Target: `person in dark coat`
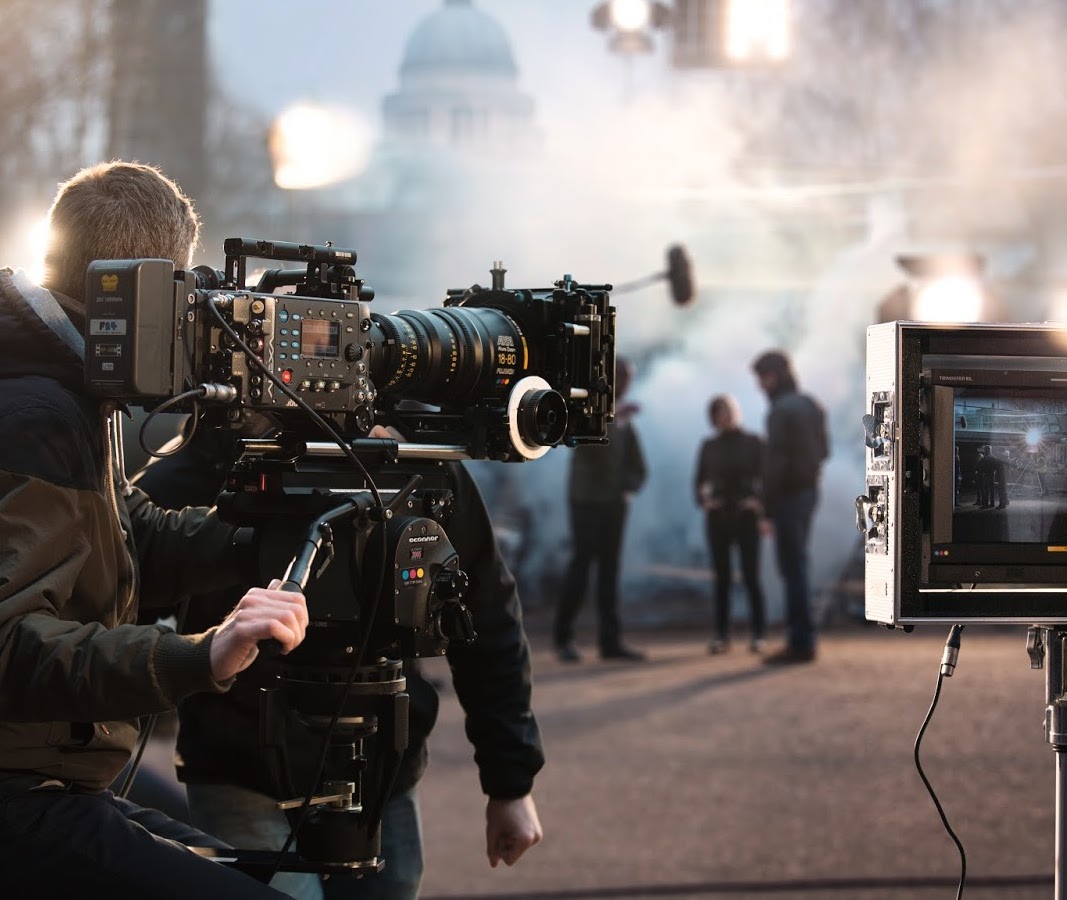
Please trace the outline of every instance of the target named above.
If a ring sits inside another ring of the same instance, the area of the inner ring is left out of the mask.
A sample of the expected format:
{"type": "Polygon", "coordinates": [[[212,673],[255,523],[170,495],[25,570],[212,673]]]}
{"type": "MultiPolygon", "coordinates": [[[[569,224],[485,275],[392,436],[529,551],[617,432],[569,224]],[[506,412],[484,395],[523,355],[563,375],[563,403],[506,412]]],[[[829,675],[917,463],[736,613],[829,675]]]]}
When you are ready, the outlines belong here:
{"type": "Polygon", "coordinates": [[[763,482],[765,513],[773,529],[779,571],[785,584],[787,639],[786,646],[763,660],[770,665],[812,662],[816,655],[816,633],[811,606],[809,543],[812,520],[818,501],[818,489],[822,466],[829,453],[829,442],[824,409],[815,399],[799,390],[789,357],[780,350],[771,350],[760,355],[753,363],[753,369],[770,405],[767,417],[766,453],[763,482]]]}
{"type": "Polygon", "coordinates": [[[616,363],[615,395],[616,401],[615,418],[606,431],[609,443],[581,445],[572,451],[568,487],[572,550],[561,594],[555,611],[553,633],[557,657],[564,662],[578,662],[582,658],[574,642],[574,625],[586,592],[591,571],[596,568],[597,587],[598,645],[601,659],[609,660],[642,661],[645,655],[623,643],[619,608],[620,559],[630,499],[645,483],[648,472],[633,420],[638,407],[623,401],[633,376],[632,364],[621,358],[616,363]]]}
{"type": "Polygon", "coordinates": [[[262,640],[274,639],[285,653],[302,643],[308,617],[303,594],[278,591],[279,582],[231,595],[231,604],[196,633],[180,634],[162,624],[139,624],[139,610],[170,607],[182,595],[248,584],[237,545],[238,531],[204,507],[165,511],[127,482],[119,464],[120,420],[114,406],[86,392],[84,345],[87,264],[96,259],[164,258],[188,267],[200,224],[191,203],[175,184],[151,166],[114,161],[85,169],[61,186],[51,210],[45,286],[35,285],[23,272],[0,271],[0,702],[0,860],[4,897],[279,898],[276,891],[240,872],[197,855],[186,844],[225,849],[223,841],[116,795],[108,788],[130,758],[142,717],[169,710],[194,693],[223,694],[252,661],[262,640]]]}
{"type": "MultiPolygon", "coordinates": [[[[446,480],[455,497],[445,529],[471,584],[464,598],[477,637],[471,645],[450,641],[446,654],[456,695],[463,709],[486,802],[486,851],[490,864],[513,864],[542,837],[532,790],[534,778],[544,763],[539,730],[531,708],[531,660],[515,581],[500,555],[488,512],[473,479],[461,463],[448,463],[446,480]]],[[[271,685],[284,660],[260,659],[251,668],[249,676],[224,697],[193,698],[180,706],[177,750],[193,823],[242,849],[280,849],[288,837],[291,822],[275,806],[283,799],[271,769],[271,755],[261,742],[260,690],[271,685]]],[[[416,900],[423,872],[422,836],[416,787],[428,763],[428,738],[436,721],[439,701],[436,689],[423,675],[418,660],[403,661],[410,703],[407,747],[383,810],[381,840],[384,871],[355,879],[338,872],[322,883],[315,875],[280,873],[271,885],[301,900],[416,900]]],[[[133,478],[136,484],[162,506],[173,508],[214,501],[235,459],[236,432],[200,430],[180,453],[152,461],[133,478]]],[[[292,771],[309,779],[317,764],[322,739],[288,716],[284,724],[292,771]]],[[[199,630],[202,620],[233,601],[225,593],[197,599],[184,629],[199,630]]],[[[380,485],[387,473],[371,467],[371,475],[380,485]]],[[[370,436],[402,438],[377,427],[370,436]]]]}

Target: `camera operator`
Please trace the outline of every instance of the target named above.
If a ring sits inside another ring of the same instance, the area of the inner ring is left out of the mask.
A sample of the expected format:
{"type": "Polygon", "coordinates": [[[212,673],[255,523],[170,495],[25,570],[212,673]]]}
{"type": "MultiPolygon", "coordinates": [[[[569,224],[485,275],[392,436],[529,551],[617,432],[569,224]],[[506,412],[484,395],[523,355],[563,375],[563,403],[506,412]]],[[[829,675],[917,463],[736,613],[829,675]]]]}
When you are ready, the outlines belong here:
{"type": "MultiPolygon", "coordinates": [[[[473,745],[483,791],[486,795],[486,854],[492,867],[502,860],[510,866],[541,839],[541,828],[530,790],[543,761],[539,731],[530,708],[531,688],[530,654],[514,579],[501,559],[484,502],[469,472],[457,462],[447,466],[455,506],[446,528],[471,583],[463,602],[470,608],[477,637],[470,646],[451,641],[446,652],[453,684],[466,716],[466,734],[473,745]]],[[[279,798],[259,736],[259,686],[268,687],[279,669],[277,660],[261,659],[252,668],[251,676],[225,695],[193,697],[179,707],[180,726],[177,749],[194,823],[231,844],[252,849],[279,849],[287,838],[291,822],[275,806],[279,798]]],[[[408,748],[382,816],[383,871],[357,880],[339,873],[321,883],[314,875],[280,873],[271,884],[302,900],[321,898],[415,900],[424,868],[416,786],[428,762],[426,741],[438,714],[438,695],[421,673],[416,660],[405,660],[404,670],[411,699],[408,748]]],[[[174,508],[214,501],[234,460],[235,433],[200,429],[180,453],[150,462],[133,480],[159,504],[174,508]]],[[[322,741],[289,716],[285,725],[293,769],[305,775],[312,772],[322,741]]],[[[199,598],[186,626],[196,629],[213,608],[224,608],[233,599],[224,594],[211,599],[199,598]]],[[[403,438],[376,425],[370,436],[403,438]]]]}
{"type": "Polygon", "coordinates": [[[92,259],[154,257],[188,266],[200,225],[189,199],[154,167],[115,162],[85,169],[61,186],[51,209],[46,288],[36,286],[20,272],[0,271],[0,619],[0,881],[5,897],[275,897],[274,889],[192,853],[184,844],[223,846],[188,826],[115,796],[107,788],[126,763],[138,733],[137,717],[170,709],[195,692],[222,693],[256,656],[259,640],[275,639],[286,653],[302,641],[308,617],[302,594],[251,588],[219,624],[185,636],[161,625],[137,625],[139,608],[171,605],[183,595],[242,583],[235,531],[206,509],[165,512],[126,484],[112,452],[111,404],[102,405],[84,393],[83,334],[86,267],[92,259]]]}

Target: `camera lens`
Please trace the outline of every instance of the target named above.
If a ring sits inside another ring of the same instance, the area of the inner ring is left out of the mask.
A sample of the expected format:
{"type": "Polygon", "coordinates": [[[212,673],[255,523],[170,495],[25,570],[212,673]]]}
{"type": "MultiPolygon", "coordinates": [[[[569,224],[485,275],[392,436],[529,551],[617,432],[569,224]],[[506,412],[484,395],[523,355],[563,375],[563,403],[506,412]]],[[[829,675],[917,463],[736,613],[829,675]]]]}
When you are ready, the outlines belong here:
{"type": "Polygon", "coordinates": [[[404,310],[391,315],[372,314],[373,328],[378,332],[370,357],[370,374],[381,395],[391,395],[436,405],[469,403],[488,398],[506,396],[513,384],[524,376],[532,364],[524,335],[515,321],[497,309],[447,307],[423,311],[404,310]]]}

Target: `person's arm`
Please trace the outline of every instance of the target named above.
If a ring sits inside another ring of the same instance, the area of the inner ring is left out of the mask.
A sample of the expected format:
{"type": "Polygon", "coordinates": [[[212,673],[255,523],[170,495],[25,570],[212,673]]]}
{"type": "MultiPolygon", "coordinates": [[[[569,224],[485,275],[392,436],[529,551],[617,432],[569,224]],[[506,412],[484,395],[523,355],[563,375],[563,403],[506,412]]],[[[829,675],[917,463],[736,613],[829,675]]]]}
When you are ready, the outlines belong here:
{"type": "Polygon", "coordinates": [[[220,522],[207,508],[213,506],[234,461],[238,432],[221,429],[200,429],[180,452],[152,460],[131,477],[135,491],[127,500],[142,569],[142,600],[145,606],[163,607],[184,595],[196,596],[255,580],[256,574],[251,549],[234,550],[235,541],[244,544],[252,534],[243,529],[240,539],[232,527],[220,522]]]}
{"type": "Polygon", "coordinates": [[[456,496],[455,511],[447,529],[471,582],[466,601],[473,617],[477,639],[470,645],[450,643],[447,653],[456,694],[464,710],[466,734],[472,744],[483,792],[490,798],[487,807],[487,854],[492,865],[501,860],[510,865],[542,838],[531,794],[534,778],[544,762],[539,730],[531,708],[531,673],[530,650],[522,623],[521,609],[514,579],[500,556],[486,508],[472,479],[462,466],[453,466],[456,496]]]}
{"type": "Polygon", "coordinates": [[[788,456],[792,439],[786,411],[779,406],[772,406],[767,418],[767,434],[765,446],[762,484],[764,509],[767,517],[773,517],[776,513],[778,501],[782,492],[789,462],[788,456]]]}
{"type": "Polygon", "coordinates": [[[647,478],[647,466],[639,438],[632,422],[623,430],[624,436],[624,478],[626,485],[626,494],[632,494],[640,490],[647,478]]]}
{"type": "Polygon", "coordinates": [[[136,604],[132,576],[109,502],[101,489],[99,467],[81,432],[74,429],[66,416],[48,407],[23,408],[4,417],[3,434],[18,434],[21,440],[0,445],[0,719],[28,721],[125,719],[170,708],[182,697],[199,690],[218,690],[210,670],[210,634],[182,637],[157,626],[122,624],[136,604]]]}
{"type": "Polygon", "coordinates": [[[140,488],[134,488],[126,503],[140,566],[142,604],[147,607],[172,606],[183,598],[246,583],[251,573],[242,571],[242,559],[236,546],[238,529],[219,520],[214,510],[203,507],[189,507],[179,510],[169,510],[156,505],[140,488]]]}
{"type": "Polygon", "coordinates": [[[128,624],[138,607],[131,559],[122,545],[112,499],[100,481],[99,461],[67,417],[48,407],[32,407],[4,416],[0,432],[21,435],[21,442],[0,443],[0,721],[97,721],[133,718],[170,709],[191,693],[224,690],[230,677],[251,662],[258,641],[274,637],[287,652],[302,640],[307,617],[302,595],[257,588],[248,592],[222,626],[194,635],[180,635],[162,626],[128,624]]]}

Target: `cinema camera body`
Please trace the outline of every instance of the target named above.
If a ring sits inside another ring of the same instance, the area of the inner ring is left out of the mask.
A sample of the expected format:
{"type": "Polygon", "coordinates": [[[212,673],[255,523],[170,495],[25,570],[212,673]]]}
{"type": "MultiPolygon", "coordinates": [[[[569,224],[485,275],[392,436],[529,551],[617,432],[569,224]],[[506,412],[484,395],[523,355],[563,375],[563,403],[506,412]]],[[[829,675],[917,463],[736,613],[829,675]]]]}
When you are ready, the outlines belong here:
{"type": "Polygon", "coordinates": [[[493,266],[491,286],[449,291],[442,308],[381,315],[370,310],[373,291],[356,275],[354,250],[233,238],[225,241],[226,268],[177,271],[167,259],[95,260],[87,270],[86,358],[88,387],[98,396],[153,410],[191,410],[190,422],[243,435],[264,420],[277,426],[265,434],[242,438],[218,506],[222,518],[255,529],[261,580],[277,577],[307,598],[310,622],[304,642],[279,662],[277,688],[263,692],[263,743],[274,761],[276,791],[293,812],[296,853],[264,862],[252,851],[240,851],[238,867],[370,872],[380,868],[380,815],[407,742],[407,694],[401,659],[444,654],[450,641],[475,639],[471,616],[463,601],[469,581],[446,531],[454,501],[448,462],[466,459],[533,460],[559,444],[603,443],[614,412],[615,310],[609,303],[610,285],[580,285],[567,275],[547,289],[506,289],[502,264],[493,266]],[[284,726],[294,716],[328,746],[317,773],[294,772],[284,726]],[[252,290],[246,284],[250,258],[302,265],[266,269],[252,290]],[[367,437],[374,423],[396,426],[404,441],[367,437]]]}
{"type": "Polygon", "coordinates": [[[610,285],[580,286],[568,275],[551,288],[505,290],[502,266],[492,270],[493,286],[449,291],[443,308],[383,315],[369,311],[374,294],[355,273],[356,251],[329,246],[301,245],[234,238],[225,240],[226,272],[201,267],[177,274],[168,260],[95,261],[87,273],[87,359],[89,384],[99,395],[143,406],[154,400],[174,399],[201,385],[213,386],[198,399],[228,402],[231,422],[238,423],[251,411],[283,416],[286,428],[310,429],[306,416],[285,415],[298,406],[292,392],[335,423],[341,436],[364,436],[382,411],[404,420],[396,408],[400,401],[418,401],[439,407],[433,414],[414,416],[411,441],[464,443],[469,457],[510,461],[539,458],[554,444],[602,441],[613,410],[614,312],[608,301],[610,285]],[[254,291],[245,286],[249,258],[305,262],[306,269],[267,269],[254,291]],[[246,341],[250,354],[238,346],[237,337],[246,341]]]}
{"type": "Polygon", "coordinates": [[[1067,328],[1052,324],[936,324],[902,321],[869,326],[867,333],[865,443],[866,493],[856,499],[857,525],[865,541],[865,611],[867,620],[908,629],[921,622],[1056,624],[1067,622],[1067,328]]]}

